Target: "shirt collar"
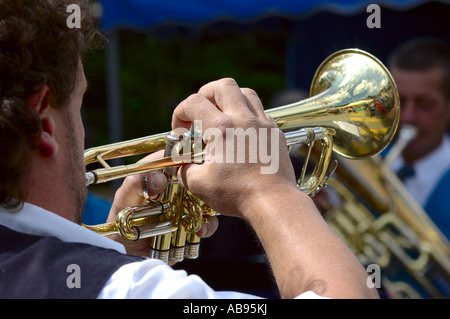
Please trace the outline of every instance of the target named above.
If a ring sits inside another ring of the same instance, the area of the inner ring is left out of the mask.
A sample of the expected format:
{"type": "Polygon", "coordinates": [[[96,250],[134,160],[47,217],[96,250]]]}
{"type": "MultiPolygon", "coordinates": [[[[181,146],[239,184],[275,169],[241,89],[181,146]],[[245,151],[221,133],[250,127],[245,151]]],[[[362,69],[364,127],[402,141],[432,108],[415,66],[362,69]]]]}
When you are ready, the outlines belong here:
{"type": "Polygon", "coordinates": [[[428,155],[414,163],[414,168],[420,175],[429,174],[441,176],[444,171],[449,168],[450,160],[450,138],[447,136],[445,136],[441,145],[428,155]]]}
{"type": "MultiPolygon", "coordinates": [[[[418,160],[411,164],[417,174],[421,175],[425,174],[429,174],[431,172],[437,172],[441,173],[440,168],[444,169],[448,167],[450,163],[450,137],[446,135],[443,140],[439,147],[426,156],[418,160]]],[[[405,163],[402,157],[398,157],[392,164],[392,169],[397,172],[405,163]]]]}
{"type": "Polygon", "coordinates": [[[25,202],[23,208],[17,212],[13,212],[4,208],[0,207],[0,224],[17,231],[33,235],[48,236],[52,236],[66,242],[84,243],[109,249],[113,249],[125,254],[125,249],[123,245],[100,235],[66,219],[58,215],[48,211],[42,208],[25,202]]]}

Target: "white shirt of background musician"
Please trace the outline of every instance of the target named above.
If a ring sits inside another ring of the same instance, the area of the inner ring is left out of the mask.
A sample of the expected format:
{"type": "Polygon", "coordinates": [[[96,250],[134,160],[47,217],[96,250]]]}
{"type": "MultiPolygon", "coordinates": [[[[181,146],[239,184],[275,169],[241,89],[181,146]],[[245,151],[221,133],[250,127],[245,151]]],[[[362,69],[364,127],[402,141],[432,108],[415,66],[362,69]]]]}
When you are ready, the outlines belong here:
{"type": "MultiPolygon", "coordinates": [[[[430,197],[443,175],[450,169],[450,136],[445,136],[442,144],[427,156],[413,163],[414,175],[405,180],[404,185],[421,206],[425,206],[429,197],[430,197]]],[[[397,172],[404,164],[404,160],[400,156],[392,165],[393,171],[397,172]]]]}

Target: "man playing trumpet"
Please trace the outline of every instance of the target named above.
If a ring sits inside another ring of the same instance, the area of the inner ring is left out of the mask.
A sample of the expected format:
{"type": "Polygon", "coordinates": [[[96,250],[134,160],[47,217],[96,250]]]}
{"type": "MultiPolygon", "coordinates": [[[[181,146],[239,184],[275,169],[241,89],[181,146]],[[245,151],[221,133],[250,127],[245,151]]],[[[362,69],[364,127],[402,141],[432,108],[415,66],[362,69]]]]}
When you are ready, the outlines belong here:
{"type": "MultiPolygon", "coordinates": [[[[67,5],[75,2],[41,0],[29,1],[1,0],[0,5],[0,142],[3,152],[0,161],[0,265],[0,297],[5,298],[235,298],[256,297],[232,292],[215,292],[197,276],[188,276],[157,260],[138,256],[148,253],[147,241],[137,242],[127,247],[90,231],[80,226],[86,193],[83,157],[84,143],[84,130],[80,112],[87,83],[81,63],[83,54],[90,46],[96,32],[86,10],[82,12],[81,28],[67,28],[67,5]],[[82,270],[83,284],[79,287],[70,283],[70,271],[78,267],[82,270]]],[[[221,214],[243,218],[252,226],[262,243],[269,260],[282,298],[306,297],[361,298],[377,297],[377,292],[366,285],[367,274],[353,254],[327,226],[310,198],[297,190],[294,174],[287,152],[283,134],[279,131],[279,169],[273,174],[260,174],[261,163],[195,163],[179,167],[178,176],[183,185],[221,214]]],[[[232,79],[224,79],[208,84],[182,102],[173,113],[172,128],[188,128],[194,120],[201,120],[205,130],[213,126],[225,133],[226,128],[276,128],[274,121],[264,113],[261,102],[253,90],[240,88],[232,79]]],[[[143,202],[141,186],[142,174],[126,178],[116,194],[109,218],[113,220],[120,209],[143,202]]],[[[147,173],[150,196],[159,193],[165,186],[165,181],[158,173],[147,173]]],[[[199,233],[206,238],[218,227],[213,219],[199,233]]]]}

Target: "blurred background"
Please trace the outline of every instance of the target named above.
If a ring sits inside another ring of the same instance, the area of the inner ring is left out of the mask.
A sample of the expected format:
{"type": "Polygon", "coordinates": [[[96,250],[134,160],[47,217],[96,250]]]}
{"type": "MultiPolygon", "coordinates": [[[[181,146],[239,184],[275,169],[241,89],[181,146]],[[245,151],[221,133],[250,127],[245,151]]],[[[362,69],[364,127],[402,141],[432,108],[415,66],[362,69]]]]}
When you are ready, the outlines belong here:
{"type": "Polygon", "coordinates": [[[138,137],[169,130],[172,111],[179,102],[208,82],[223,77],[234,77],[241,86],[255,88],[266,107],[270,107],[271,99],[283,89],[300,88],[308,92],[310,83],[317,67],[328,55],[343,48],[354,47],[369,51],[384,62],[392,49],[405,40],[419,36],[432,35],[450,42],[450,1],[391,0],[379,1],[381,28],[367,28],[366,21],[370,15],[366,10],[371,1],[311,1],[279,0],[239,1],[173,0],[169,1],[119,0],[102,0],[98,4],[97,10],[102,31],[110,40],[104,50],[96,50],[86,57],[85,66],[90,85],[85,102],[84,112],[92,131],[88,145],[100,145],[106,142],[138,137]],[[116,114],[108,114],[109,109],[116,114]]]}
{"type": "MultiPolygon", "coordinates": [[[[385,63],[392,49],[406,40],[422,36],[433,36],[450,43],[450,1],[388,0],[375,2],[380,6],[380,28],[369,28],[366,21],[373,12],[366,11],[371,1],[343,0],[339,1],[257,0],[253,1],[213,0],[102,0],[95,4],[101,30],[109,40],[105,48],[93,51],[85,58],[85,69],[90,88],[86,95],[83,109],[87,133],[86,147],[94,146],[169,131],[172,112],[178,103],[210,81],[225,77],[234,77],[241,87],[254,88],[267,108],[274,106],[274,100],[279,93],[288,89],[300,89],[307,94],[315,70],[326,57],[337,50],[351,47],[367,50],[385,63]]],[[[213,238],[202,242],[204,252],[198,261],[184,261],[180,267],[199,273],[216,289],[229,289],[260,293],[266,296],[275,294],[267,266],[261,256],[258,244],[251,235],[242,239],[219,234],[213,238]],[[231,270],[236,274],[231,278],[222,274],[231,270]],[[238,263],[244,255],[248,263],[238,263]]],[[[230,231],[249,233],[246,224],[221,221],[220,231],[225,234],[230,231]]],[[[107,200],[112,198],[112,189],[103,187],[92,190],[107,200]]]]}

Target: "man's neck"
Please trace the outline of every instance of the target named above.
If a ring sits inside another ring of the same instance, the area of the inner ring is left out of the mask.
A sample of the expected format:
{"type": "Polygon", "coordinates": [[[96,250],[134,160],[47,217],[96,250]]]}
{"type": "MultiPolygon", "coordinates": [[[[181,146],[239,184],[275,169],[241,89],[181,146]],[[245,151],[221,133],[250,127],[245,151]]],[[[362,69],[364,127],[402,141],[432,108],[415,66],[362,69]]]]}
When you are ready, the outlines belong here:
{"type": "Polygon", "coordinates": [[[60,173],[61,169],[54,160],[34,158],[32,162],[26,182],[25,188],[26,190],[26,202],[40,207],[69,220],[75,222],[74,204],[69,199],[67,186],[65,185],[65,181],[60,179],[65,175],[60,173]]]}

